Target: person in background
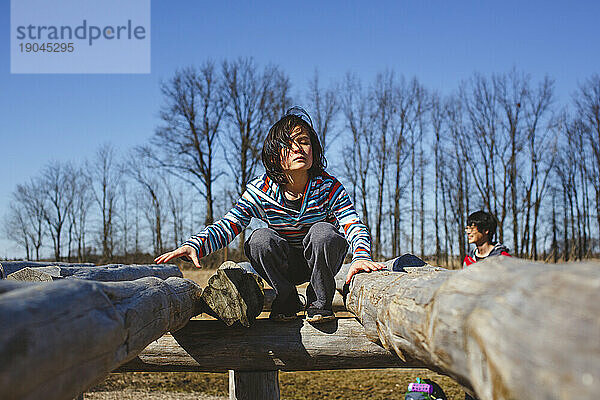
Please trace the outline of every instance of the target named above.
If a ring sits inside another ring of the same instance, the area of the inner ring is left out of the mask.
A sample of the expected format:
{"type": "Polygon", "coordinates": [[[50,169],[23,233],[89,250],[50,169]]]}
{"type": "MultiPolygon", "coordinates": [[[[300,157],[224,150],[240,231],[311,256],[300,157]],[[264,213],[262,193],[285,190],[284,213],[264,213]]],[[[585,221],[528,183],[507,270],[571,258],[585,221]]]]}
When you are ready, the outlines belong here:
{"type": "MultiPolygon", "coordinates": [[[[468,236],[468,243],[476,246],[470,250],[463,262],[463,269],[486,258],[496,256],[510,256],[508,248],[500,243],[492,241],[496,235],[497,225],[497,220],[492,214],[482,211],[477,211],[468,216],[465,230],[468,236]]],[[[466,393],[465,393],[465,400],[479,400],[466,393]]]]}
{"type": "Polygon", "coordinates": [[[492,214],[482,211],[477,211],[468,216],[465,230],[468,236],[468,243],[476,246],[468,253],[463,262],[463,269],[488,257],[499,256],[510,256],[508,248],[500,243],[493,241],[496,234],[497,224],[496,218],[492,214]]]}

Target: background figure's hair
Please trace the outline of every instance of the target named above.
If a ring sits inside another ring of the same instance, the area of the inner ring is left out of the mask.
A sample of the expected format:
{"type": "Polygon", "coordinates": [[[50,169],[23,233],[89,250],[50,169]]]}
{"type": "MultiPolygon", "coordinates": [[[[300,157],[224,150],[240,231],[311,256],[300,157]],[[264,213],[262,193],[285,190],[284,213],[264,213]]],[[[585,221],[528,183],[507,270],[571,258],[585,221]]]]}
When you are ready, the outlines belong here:
{"type": "Polygon", "coordinates": [[[262,151],[262,159],[267,175],[275,182],[279,184],[284,184],[288,183],[287,177],[283,172],[281,164],[280,150],[283,148],[291,149],[292,145],[290,134],[296,126],[302,126],[308,133],[310,138],[312,150],[312,165],[308,171],[309,177],[319,176],[323,173],[327,165],[327,162],[317,134],[314,129],[312,124],[312,120],[309,115],[303,108],[295,106],[287,110],[284,116],[271,127],[265,140],[262,151]]]}
{"type": "Polygon", "coordinates": [[[477,211],[469,215],[467,219],[467,226],[475,225],[480,233],[484,233],[488,230],[488,236],[491,243],[496,234],[497,226],[497,221],[495,217],[490,213],[480,210],[482,211],[477,211]]]}

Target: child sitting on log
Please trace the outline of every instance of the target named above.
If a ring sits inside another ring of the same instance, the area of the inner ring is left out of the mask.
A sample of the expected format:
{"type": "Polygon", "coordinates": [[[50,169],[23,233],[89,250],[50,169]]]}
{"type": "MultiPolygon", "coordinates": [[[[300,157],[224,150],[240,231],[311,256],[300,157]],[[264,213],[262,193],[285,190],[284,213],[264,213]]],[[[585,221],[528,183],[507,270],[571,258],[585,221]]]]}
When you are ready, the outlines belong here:
{"type": "Polygon", "coordinates": [[[463,260],[463,268],[489,257],[498,256],[510,256],[508,248],[501,244],[493,241],[497,227],[497,223],[496,219],[492,214],[482,211],[477,211],[468,216],[465,230],[468,236],[468,244],[472,243],[476,245],[463,260]]]}
{"type": "Polygon", "coordinates": [[[265,140],[262,152],[262,161],[266,171],[264,175],[249,182],[244,193],[232,209],[221,219],[190,238],[177,249],[155,258],[156,263],[163,263],[177,257],[189,258],[200,269],[198,259],[227,245],[248,225],[252,217],[265,221],[269,227],[255,230],[244,244],[245,253],[255,271],[272,286],[276,293],[269,318],[280,321],[293,320],[304,307],[298,296],[296,285],[307,282],[306,318],[311,324],[335,319],[332,303],[336,288],[334,277],[339,270],[351,244],[353,260],[345,281],[350,282],[353,275],[360,271],[368,272],[383,269],[383,265],[372,261],[370,254],[370,234],[360,219],[345,189],[337,179],[325,172],[326,159],[309,115],[302,109],[294,107],[272,126],[265,140]],[[343,236],[338,227],[343,227],[343,236]]]}

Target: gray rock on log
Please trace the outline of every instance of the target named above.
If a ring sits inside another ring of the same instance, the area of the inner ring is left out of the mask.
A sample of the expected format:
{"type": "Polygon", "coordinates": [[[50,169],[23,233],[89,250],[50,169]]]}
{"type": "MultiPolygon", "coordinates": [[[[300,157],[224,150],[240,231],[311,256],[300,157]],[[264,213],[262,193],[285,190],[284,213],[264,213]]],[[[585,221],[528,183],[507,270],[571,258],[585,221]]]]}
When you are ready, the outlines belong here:
{"type": "Polygon", "coordinates": [[[204,312],[217,318],[222,321],[229,327],[238,321],[243,327],[249,327],[262,310],[264,303],[264,288],[262,280],[259,276],[249,272],[232,261],[227,261],[219,267],[214,275],[209,278],[208,283],[202,294],[202,299],[205,303],[204,312]]]}

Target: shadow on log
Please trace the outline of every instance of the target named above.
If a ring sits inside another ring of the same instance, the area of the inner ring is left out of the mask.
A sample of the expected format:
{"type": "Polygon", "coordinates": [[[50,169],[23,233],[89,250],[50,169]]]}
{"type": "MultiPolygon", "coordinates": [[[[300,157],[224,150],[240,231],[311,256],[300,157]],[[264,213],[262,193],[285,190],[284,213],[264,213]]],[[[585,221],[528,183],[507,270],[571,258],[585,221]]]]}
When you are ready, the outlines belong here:
{"type": "MultiPolygon", "coordinates": [[[[353,279],[346,300],[347,308],[359,318],[368,336],[393,351],[402,359],[417,360],[430,369],[452,377],[464,386],[472,388],[480,399],[552,399],[595,398],[600,377],[600,262],[553,264],[538,263],[506,257],[495,257],[480,262],[462,271],[437,270],[431,267],[411,270],[407,273],[381,272],[358,274],[353,279]]],[[[342,290],[343,280],[338,278],[338,289],[342,290]]]]}
{"type": "Polygon", "coordinates": [[[43,283],[0,281],[0,324],[3,328],[0,340],[0,399],[64,399],[73,398],[106,376],[110,371],[139,354],[147,345],[169,331],[181,329],[191,318],[201,312],[198,308],[201,288],[190,280],[172,277],[166,280],[149,277],[127,282],[96,282],[72,279],[43,283]]]}
{"type": "Polygon", "coordinates": [[[249,330],[240,326],[228,327],[219,321],[209,320],[192,320],[185,327],[171,335],[166,335],[151,344],[135,359],[119,368],[119,371],[190,371],[225,372],[232,369],[238,371],[277,370],[291,371],[360,368],[418,367],[419,364],[402,362],[398,357],[367,339],[364,334],[362,326],[353,318],[343,318],[333,322],[314,326],[302,320],[280,323],[264,319],[257,320],[249,330]]]}

